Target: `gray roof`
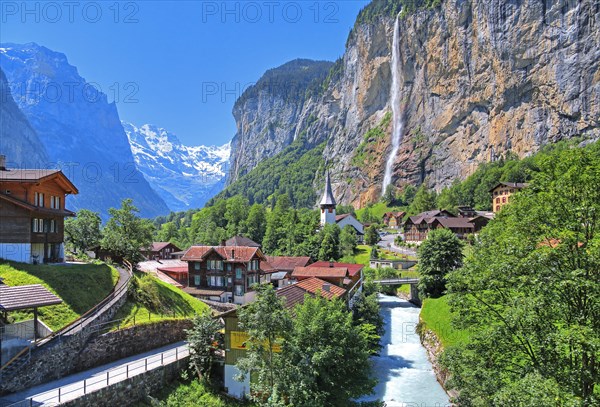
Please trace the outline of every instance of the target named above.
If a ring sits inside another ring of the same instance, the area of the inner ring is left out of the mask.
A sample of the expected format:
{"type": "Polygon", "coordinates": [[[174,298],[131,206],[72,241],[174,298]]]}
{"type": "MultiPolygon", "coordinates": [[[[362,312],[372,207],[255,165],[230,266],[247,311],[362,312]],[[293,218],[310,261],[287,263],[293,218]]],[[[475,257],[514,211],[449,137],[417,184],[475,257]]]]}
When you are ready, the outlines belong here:
{"type": "Polygon", "coordinates": [[[44,287],[42,285],[36,284],[37,285],[15,286],[0,286],[0,310],[5,311],[11,311],[24,309],[28,309],[59,304],[63,301],[44,287]]]}
{"type": "Polygon", "coordinates": [[[335,206],[336,202],[333,196],[332,188],[331,185],[329,172],[327,170],[326,179],[326,184],[325,189],[322,200],[321,199],[320,205],[323,206],[335,206]]]}

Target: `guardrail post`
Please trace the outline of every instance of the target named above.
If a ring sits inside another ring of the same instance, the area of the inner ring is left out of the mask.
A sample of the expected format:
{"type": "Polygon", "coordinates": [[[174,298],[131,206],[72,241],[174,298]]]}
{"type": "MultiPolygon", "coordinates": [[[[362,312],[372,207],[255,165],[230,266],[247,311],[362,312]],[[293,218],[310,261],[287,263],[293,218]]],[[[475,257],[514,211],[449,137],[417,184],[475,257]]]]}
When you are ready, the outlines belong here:
{"type": "Polygon", "coordinates": [[[84,379],[83,387],[84,389],[84,395],[88,394],[86,392],[87,388],[86,383],[86,379],[84,379]]]}
{"type": "Polygon", "coordinates": [[[109,384],[109,371],[107,371],[107,387],[109,384]]]}
{"type": "Polygon", "coordinates": [[[149,370],[148,369],[148,358],[146,358],[145,361],[145,371],[149,370]]]}
{"type": "Polygon", "coordinates": [[[60,404],[61,400],[61,389],[59,386],[58,391],[58,401],[60,404]]]}
{"type": "Polygon", "coordinates": [[[129,376],[129,364],[127,364],[126,367],[126,377],[128,380],[129,376]]]}
{"type": "Polygon", "coordinates": [[[164,353],[161,353],[161,366],[165,365],[164,364],[164,353]]]}
{"type": "Polygon", "coordinates": [[[178,348],[176,348],[176,361],[179,360],[178,357],[178,348]]]}

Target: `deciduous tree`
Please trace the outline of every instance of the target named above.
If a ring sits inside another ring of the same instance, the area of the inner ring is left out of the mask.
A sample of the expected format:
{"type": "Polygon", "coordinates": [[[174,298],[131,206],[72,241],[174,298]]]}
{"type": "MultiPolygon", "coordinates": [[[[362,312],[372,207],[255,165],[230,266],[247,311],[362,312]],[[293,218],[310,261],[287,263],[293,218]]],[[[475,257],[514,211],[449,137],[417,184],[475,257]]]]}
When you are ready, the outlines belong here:
{"type": "Polygon", "coordinates": [[[449,273],[461,267],[463,258],[462,250],[463,244],[451,230],[447,229],[435,229],[429,232],[427,239],[421,245],[418,250],[419,258],[419,262],[418,266],[420,275],[419,289],[421,296],[437,298],[442,295],[446,289],[446,279],[449,273]]]}
{"type": "Polygon", "coordinates": [[[76,218],[69,218],[65,220],[64,229],[66,243],[78,253],[98,246],[101,239],[101,219],[98,213],[83,209],[77,212],[76,218]]]}

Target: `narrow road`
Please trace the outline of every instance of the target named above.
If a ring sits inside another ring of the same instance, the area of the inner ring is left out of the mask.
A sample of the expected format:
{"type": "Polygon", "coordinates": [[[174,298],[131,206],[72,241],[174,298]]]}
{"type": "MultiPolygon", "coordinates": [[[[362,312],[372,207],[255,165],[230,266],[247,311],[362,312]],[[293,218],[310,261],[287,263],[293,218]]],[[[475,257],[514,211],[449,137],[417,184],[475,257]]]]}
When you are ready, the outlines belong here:
{"type": "Polygon", "coordinates": [[[60,379],[0,398],[0,407],[10,407],[54,405],[76,399],[86,394],[100,389],[139,374],[174,362],[187,356],[189,352],[186,342],[178,342],[138,355],[130,357],[60,379]]]}
{"type": "Polygon", "coordinates": [[[416,250],[408,248],[399,247],[394,244],[394,240],[399,234],[389,234],[384,236],[383,236],[378,244],[381,247],[403,255],[416,256],[416,250]]]}

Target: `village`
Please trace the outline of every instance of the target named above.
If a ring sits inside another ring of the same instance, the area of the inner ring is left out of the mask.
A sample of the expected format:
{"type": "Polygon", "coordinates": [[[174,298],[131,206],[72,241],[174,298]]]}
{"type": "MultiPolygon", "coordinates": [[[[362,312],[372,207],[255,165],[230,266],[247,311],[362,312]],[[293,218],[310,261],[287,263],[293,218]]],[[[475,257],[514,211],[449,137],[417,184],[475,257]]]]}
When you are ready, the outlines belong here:
{"type": "MultiPolygon", "coordinates": [[[[99,261],[117,265],[120,275],[115,287],[106,299],[113,299],[117,287],[129,284],[133,270],[150,275],[173,288],[196,298],[210,307],[214,318],[221,321],[223,328],[223,348],[219,361],[224,392],[235,398],[248,397],[251,388],[250,375],[240,382],[237,363],[246,354],[248,336],[238,324],[239,309],[256,301],[257,286],[270,285],[286,308],[292,310],[310,296],[341,300],[351,312],[364,289],[366,264],[348,263],[331,260],[316,261],[308,256],[280,256],[264,254],[261,244],[239,234],[215,245],[196,244],[183,249],[170,242],[155,242],[139,249],[141,255],[139,263],[131,264],[120,255],[99,247],[87,249],[90,261],[99,261]]],[[[12,169],[4,167],[5,157],[0,157],[0,257],[5,261],[33,264],[52,264],[58,267],[72,263],[73,256],[65,250],[65,220],[77,215],[65,207],[69,196],[78,193],[76,186],[59,170],[12,169]]],[[[403,270],[418,264],[415,251],[403,247],[423,243],[433,229],[447,229],[462,241],[479,233],[525,184],[500,183],[490,191],[493,201],[493,212],[476,211],[469,207],[460,206],[457,215],[445,210],[430,210],[410,217],[404,212],[385,212],[381,220],[382,229],[378,231],[379,249],[391,253],[389,258],[370,258],[368,266],[378,269],[388,268],[398,270],[397,280],[380,280],[379,284],[410,285],[408,299],[418,305],[422,304],[417,290],[418,278],[402,279],[403,270]]],[[[54,332],[38,316],[38,309],[62,303],[62,299],[39,284],[12,286],[0,280],[0,309],[2,313],[2,365],[0,369],[5,385],[2,391],[24,391],[26,387],[6,379],[9,374],[19,376],[34,359],[44,364],[44,353],[48,353],[54,338],[64,334],[64,328],[54,332]],[[11,323],[10,313],[32,311],[34,319],[11,323]]],[[[321,227],[334,224],[341,229],[347,226],[353,229],[357,245],[365,242],[365,226],[351,214],[336,215],[337,205],[328,172],[319,206],[321,227]]],[[[107,318],[96,306],[92,312],[86,313],[67,327],[100,318],[105,326],[114,312],[109,312],[107,318]]],[[[46,378],[37,378],[31,383],[42,384],[46,378]]],[[[94,335],[88,335],[85,340],[89,342],[94,335]]]]}

